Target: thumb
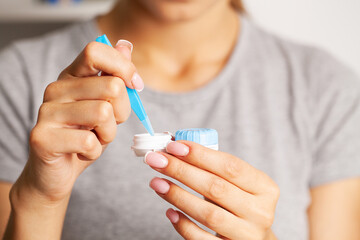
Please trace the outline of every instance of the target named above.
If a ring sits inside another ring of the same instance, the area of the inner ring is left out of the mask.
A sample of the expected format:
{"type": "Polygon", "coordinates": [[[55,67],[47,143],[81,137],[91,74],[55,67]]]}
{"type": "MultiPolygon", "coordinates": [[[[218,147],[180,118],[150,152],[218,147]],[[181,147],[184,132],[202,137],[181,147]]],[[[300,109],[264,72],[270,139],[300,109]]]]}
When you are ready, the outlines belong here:
{"type": "Polygon", "coordinates": [[[126,40],[120,39],[115,46],[115,50],[116,49],[120,52],[127,58],[131,61],[131,55],[133,48],[133,44],[130,42],[126,40]]]}

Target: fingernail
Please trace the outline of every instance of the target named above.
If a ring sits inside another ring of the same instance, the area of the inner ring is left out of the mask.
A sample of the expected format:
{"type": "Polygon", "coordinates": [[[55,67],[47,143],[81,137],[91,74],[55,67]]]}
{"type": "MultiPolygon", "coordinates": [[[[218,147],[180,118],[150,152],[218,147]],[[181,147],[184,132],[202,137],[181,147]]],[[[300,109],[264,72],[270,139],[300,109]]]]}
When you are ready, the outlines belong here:
{"type": "Polygon", "coordinates": [[[163,168],[167,166],[168,165],[168,161],[166,157],[161,154],[154,152],[150,151],[148,152],[147,152],[144,158],[144,162],[150,166],[156,168],[163,168]]]}
{"type": "Polygon", "coordinates": [[[158,193],[162,194],[166,194],[169,190],[170,189],[170,185],[164,180],[160,178],[156,177],[151,180],[149,185],[152,189],[158,193]]]}
{"type": "Polygon", "coordinates": [[[179,220],[179,216],[178,212],[170,208],[166,211],[166,215],[170,221],[170,222],[174,224],[178,222],[179,220]]]}
{"type": "Polygon", "coordinates": [[[126,40],[122,39],[121,39],[116,43],[115,47],[122,46],[128,47],[130,50],[131,53],[133,49],[133,44],[130,42],[126,40]]]}
{"type": "Polygon", "coordinates": [[[137,91],[140,92],[144,89],[144,83],[142,79],[138,73],[136,71],[133,76],[131,82],[132,80],[132,84],[137,91]]]}
{"type": "Polygon", "coordinates": [[[167,145],[166,150],[167,152],[174,155],[179,156],[184,156],[188,155],[189,151],[189,147],[181,143],[177,142],[171,142],[167,145]]]}

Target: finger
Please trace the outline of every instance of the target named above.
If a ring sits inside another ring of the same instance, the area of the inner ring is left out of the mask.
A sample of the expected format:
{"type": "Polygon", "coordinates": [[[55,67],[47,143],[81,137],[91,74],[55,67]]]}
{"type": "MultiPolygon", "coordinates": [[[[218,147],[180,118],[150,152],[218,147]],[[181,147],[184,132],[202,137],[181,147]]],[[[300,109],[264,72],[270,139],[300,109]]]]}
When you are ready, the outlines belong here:
{"type": "Polygon", "coordinates": [[[75,129],[67,129],[51,128],[41,127],[41,124],[35,127],[32,131],[30,137],[30,143],[40,156],[44,155],[58,157],[57,154],[67,154],[76,153],[84,157],[83,160],[95,160],[101,155],[102,151],[102,147],[96,136],[93,132],[87,130],[75,129]]]}
{"type": "MultiPolygon", "coordinates": [[[[106,73],[120,78],[124,80],[127,87],[134,88],[132,82],[135,77],[139,78],[138,74],[136,74],[136,68],[127,57],[117,50],[111,47],[101,43],[95,42],[90,42],[84,49],[69,67],[68,67],[60,74],[59,79],[63,78],[64,76],[68,75],[76,77],[80,77],[95,76],[101,71],[106,73]]],[[[142,81],[141,78],[136,81],[142,81]]]]}
{"type": "Polygon", "coordinates": [[[57,123],[60,128],[70,126],[81,128],[79,127],[84,127],[90,130],[94,129],[101,143],[104,144],[110,143],[116,137],[116,122],[113,111],[113,107],[110,103],[105,101],[88,100],[86,101],[80,101],[68,103],[45,103],[40,106],[38,123],[46,122],[57,123]]]}
{"type": "Polygon", "coordinates": [[[110,102],[113,106],[115,118],[117,123],[122,123],[128,118],[131,112],[131,106],[124,82],[120,78],[111,76],[105,76],[101,77],[88,77],[83,79],[75,78],[69,78],[65,80],[53,82],[47,86],[44,96],[44,102],[48,102],[53,101],[63,103],[85,100],[102,100],[110,102]]]}
{"type": "Polygon", "coordinates": [[[133,44],[130,42],[126,40],[120,39],[115,46],[115,50],[116,49],[120,52],[129,60],[131,60],[131,55],[133,48],[133,44]]]}
{"type": "Polygon", "coordinates": [[[149,152],[145,157],[145,162],[161,173],[162,173],[181,182],[192,189],[224,208],[240,217],[251,216],[252,212],[250,207],[256,202],[255,196],[244,191],[218,176],[187,163],[171,155],[165,153],[149,152]],[[162,168],[156,163],[168,162],[167,166],[162,168]]]}
{"type": "Polygon", "coordinates": [[[169,219],[178,233],[185,239],[188,240],[220,240],[217,237],[207,232],[199,227],[187,217],[183,214],[170,208],[170,209],[167,210],[166,215],[169,219]]]}
{"type": "Polygon", "coordinates": [[[127,96],[126,91],[125,85],[124,81],[120,78],[112,76],[92,76],[94,77],[74,78],[68,78],[50,83],[47,87],[44,94],[44,102],[52,101],[65,102],[69,102],[83,100],[108,100],[120,97],[124,95],[127,96]]]}
{"type": "MultiPolygon", "coordinates": [[[[117,50],[124,55],[127,59],[131,61],[131,55],[133,47],[132,43],[126,40],[119,40],[115,47],[116,51],[117,50]]],[[[136,73],[133,76],[132,80],[132,84],[136,90],[141,91],[144,89],[144,83],[140,76],[136,73]]]]}
{"type": "Polygon", "coordinates": [[[167,147],[167,152],[174,155],[183,160],[195,166],[213,173],[223,178],[249,193],[256,194],[265,193],[269,191],[269,182],[274,182],[266,174],[255,168],[246,162],[230,154],[210,149],[194,142],[185,141],[170,142],[167,147]],[[185,156],[180,156],[184,151],[189,153],[185,156]],[[189,148],[185,151],[184,148],[189,148]]]}
{"type": "Polygon", "coordinates": [[[160,197],[161,197],[197,221],[218,233],[231,239],[237,239],[242,237],[247,240],[250,236],[247,235],[248,229],[248,224],[242,219],[237,217],[224,209],[217,206],[195,196],[184,190],[173,183],[167,180],[159,178],[153,178],[150,183],[150,187],[158,193],[160,197]]]}

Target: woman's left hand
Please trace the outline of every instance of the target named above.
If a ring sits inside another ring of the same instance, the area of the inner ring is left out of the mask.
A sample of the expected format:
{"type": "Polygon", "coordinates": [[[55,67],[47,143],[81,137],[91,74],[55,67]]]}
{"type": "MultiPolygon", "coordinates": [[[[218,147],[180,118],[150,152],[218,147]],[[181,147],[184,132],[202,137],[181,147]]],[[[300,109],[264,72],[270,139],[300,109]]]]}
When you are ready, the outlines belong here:
{"type": "Polygon", "coordinates": [[[204,196],[207,200],[198,197],[186,191],[168,180],[160,178],[151,179],[150,187],[156,191],[158,195],[197,221],[218,233],[217,237],[205,231],[180,212],[169,208],[166,214],[179,234],[186,239],[273,239],[273,235],[270,229],[274,219],[275,210],[279,195],[279,188],[269,176],[253,167],[241,159],[226,153],[213,150],[189,141],[170,142],[167,147],[167,153],[149,152],[145,157],[145,162],[155,170],[179,181],[204,196]]]}

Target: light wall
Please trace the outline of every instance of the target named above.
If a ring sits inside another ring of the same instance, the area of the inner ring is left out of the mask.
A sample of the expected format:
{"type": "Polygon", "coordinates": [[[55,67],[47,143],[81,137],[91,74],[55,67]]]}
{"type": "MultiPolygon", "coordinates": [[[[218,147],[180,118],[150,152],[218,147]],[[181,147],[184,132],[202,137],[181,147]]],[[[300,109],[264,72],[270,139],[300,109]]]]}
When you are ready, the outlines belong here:
{"type": "Polygon", "coordinates": [[[360,77],[360,0],[243,0],[246,6],[250,15],[258,24],[271,31],[285,37],[299,42],[308,43],[312,45],[319,46],[329,51],[355,70],[360,77]]]}

